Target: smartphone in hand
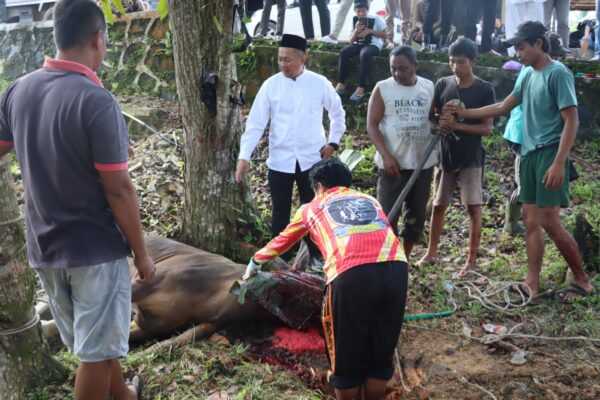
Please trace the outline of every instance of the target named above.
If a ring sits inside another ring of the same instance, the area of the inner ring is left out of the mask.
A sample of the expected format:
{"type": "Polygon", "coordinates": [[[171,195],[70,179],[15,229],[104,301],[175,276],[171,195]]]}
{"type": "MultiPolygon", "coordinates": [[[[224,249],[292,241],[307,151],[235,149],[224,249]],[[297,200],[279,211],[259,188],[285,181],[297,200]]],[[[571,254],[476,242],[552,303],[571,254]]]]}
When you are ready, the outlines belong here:
{"type": "Polygon", "coordinates": [[[367,24],[367,18],[365,17],[358,17],[357,28],[363,30],[366,28],[367,24]],[[358,26],[359,24],[360,26],[359,28],[358,26]]]}

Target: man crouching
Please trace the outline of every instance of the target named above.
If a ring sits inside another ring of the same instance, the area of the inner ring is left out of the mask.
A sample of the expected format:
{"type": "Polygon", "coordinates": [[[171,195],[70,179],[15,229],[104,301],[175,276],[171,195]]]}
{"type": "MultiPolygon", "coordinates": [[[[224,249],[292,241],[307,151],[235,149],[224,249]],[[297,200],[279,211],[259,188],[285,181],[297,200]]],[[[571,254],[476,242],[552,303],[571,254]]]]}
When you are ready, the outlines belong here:
{"type": "Polygon", "coordinates": [[[338,400],[357,399],[362,391],[366,400],[384,398],[387,381],[394,375],[393,356],[399,337],[405,309],[408,277],[406,259],[402,246],[396,237],[379,203],[372,197],[349,188],[352,178],[350,170],[337,157],[316,163],[310,173],[310,181],[316,197],[309,203],[301,206],[286,229],[253,256],[248,265],[244,279],[248,279],[263,263],[280,255],[308,234],[321,251],[325,260],[324,269],[327,287],[323,305],[322,320],[330,365],[330,379],[338,400]]]}

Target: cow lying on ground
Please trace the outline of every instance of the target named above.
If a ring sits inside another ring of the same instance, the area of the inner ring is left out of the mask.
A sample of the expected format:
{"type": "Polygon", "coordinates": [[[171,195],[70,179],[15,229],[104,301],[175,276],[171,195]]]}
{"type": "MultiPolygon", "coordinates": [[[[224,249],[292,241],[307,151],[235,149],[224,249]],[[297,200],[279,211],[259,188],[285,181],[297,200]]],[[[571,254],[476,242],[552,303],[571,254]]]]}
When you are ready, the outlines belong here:
{"type": "MultiPolygon", "coordinates": [[[[255,303],[248,302],[243,305],[238,303],[236,297],[231,295],[229,291],[234,282],[241,279],[245,269],[244,265],[238,264],[224,257],[201,250],[172,240],[159,237],[149,237],[147,241],[148,250],[157,267],[156,277],[150,285],[139,285],[132,280],[132,308],[134,316],[131,326],[130,342],[138,342],[167,336],[193,325],[202,325],[202,332],[207,333],[214,331],[216,327],[228,322],[250,320],[267,316],[255,303]]],[[[130,273],[133,278],[134,268],[131,261],[130,273]]]]}
{"type": "MultiPolygon", "coordinates": [[[[130,333],[130,342],[137,343],[153,339],[165,338],[192,326],[197,326],[192,335],[196,337],[210,334],[219,327],[227,323],[263,319],[273,319],[273,316],[249,299],[243,305],[239,303],[237,297],[230,293],[231,286],[241,278],[245,270],[245,266],[234,262],[224,257],[201,250],[172,240],[159,237],[148,237],[146,241],[150,256],[155,262],[157,269],[154,281],[148,285],[135,284],[133,263],[130,259],[130,273],[132,284],[132,312],[133,316],[130,333]]],[[[43,321],[44,335],[49,338],[57,337],[58,333],[52,322],[43,321]]]]}

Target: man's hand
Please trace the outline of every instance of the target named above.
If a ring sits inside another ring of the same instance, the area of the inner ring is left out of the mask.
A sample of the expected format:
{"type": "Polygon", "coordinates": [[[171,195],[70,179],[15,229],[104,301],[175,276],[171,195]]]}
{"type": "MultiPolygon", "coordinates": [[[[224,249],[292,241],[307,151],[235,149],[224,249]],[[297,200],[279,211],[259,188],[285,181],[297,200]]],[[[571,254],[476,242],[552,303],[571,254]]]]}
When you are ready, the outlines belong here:
{"type": "Polygon", "coordinates": [[[555,162],[553,162],[546,172],[542,180],[547,190],[555,190],[559,188],[562,184],[564,179],[564,165],[560,165],[555,162]]]}
{"type": "Polygon", "coordinates": [[[365,28],[358,32],[358,37],[363,38],[372,33],[373,32],[372,30],[368,28],[365,28]]]}
{"type": "Polygon", "coordinates": [[[454,99],[449,101],[443,106],[442,113],[442,117],[446,114],[450,114],[455,116],[459,118],[462,118],[462,112],[465,108],[464,103],[457,99],[454,99]]]}
{"type": "Polygon", "coordinates": [[[237,163],[235,175],[235,179],[237,183],[240,183],[246,176],[248,172],[249,166],[249,164],[247,160],[240,159],[237,163]]]}
{"type": "Polygon", "coordinates": [[[456,129],[456,119],[453,114],[452,114],[448,112],[444,112],[440,117],[440,118],[438,126],[440,133],[445,136],[447,134],[452,131],[456,129]]]}
{"type": "Polygon", "coordinates": [[[387,156],[383,157],[383,158],[385,173],[395,178],[399,178],[400,176],[400,171],[401,169],[397,161],[394,157],[390,156],[387,156]]]}
{"type": "Polygon", "coordinates": [[[251,258],[248,264],[245,272],[242,278],[243,280],[247,280],[258,271],[261,269],[261,265],[254,262],[253,258],[251,258]]]}
{"type": "Polygon", "coordinates": [[[331,146],[327,144],[320,149],[320,154],[322,159],[326,160],[330,159],[335,151],[335,149],[331,146]]]}
{"type": "Polygon", "coordinates": [[[141,257],[135,256],[134,260],[134,264],[138,272],[136,279],[136,283],[144,285],[148,284],[152,282],[155,276],[156,268],[154,263],[152,259],[148,256],[141,257]]]}

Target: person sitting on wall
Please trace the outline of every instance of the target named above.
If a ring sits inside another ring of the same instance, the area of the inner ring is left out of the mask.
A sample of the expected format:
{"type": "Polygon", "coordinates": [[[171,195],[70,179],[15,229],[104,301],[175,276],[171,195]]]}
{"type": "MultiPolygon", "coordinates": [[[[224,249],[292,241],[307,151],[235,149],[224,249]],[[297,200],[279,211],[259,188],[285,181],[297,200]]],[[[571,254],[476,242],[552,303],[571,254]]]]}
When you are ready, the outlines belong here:
{"type": "MultiPolygon", "coordinates": [[[[426,5],[427,7],[426,0],[418,0],[414,6],[413,13],[412,28],[410,32],[411,40],[421,45],[423,41],[423,28],[425,23],[426,5]]],[[[433,31],[431,35],[432,35],[432,42],[435,43],[439,42],[441,27],[441,15],[438,9],[437,12],[437,16],[434,23],[432,27],[433,31]]]]}
{"type": "Polygon", "coordinates": [[[350,44],[342,49],[340,55],[338,64],[339,68],[338,79],[338,83],[336,87],[336,92],[340,95],[345,94],[346,88],[346,78],[349,60],[357,54],[360,58],[360,64],[359,83],[357,88],[350,98],[350,102],[360,102],[364,96],[366,79],[372,58],[380,53],[386,37],[386,26],[384,20],[377,16],[368,14],[369,8],[369,3],[365,0],[357,0],[355,3],[355,16],[353,21],[354,29],[349,39],[350,44]]]}

